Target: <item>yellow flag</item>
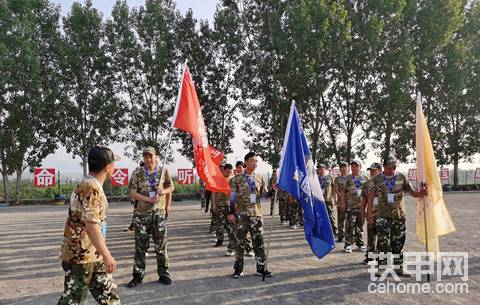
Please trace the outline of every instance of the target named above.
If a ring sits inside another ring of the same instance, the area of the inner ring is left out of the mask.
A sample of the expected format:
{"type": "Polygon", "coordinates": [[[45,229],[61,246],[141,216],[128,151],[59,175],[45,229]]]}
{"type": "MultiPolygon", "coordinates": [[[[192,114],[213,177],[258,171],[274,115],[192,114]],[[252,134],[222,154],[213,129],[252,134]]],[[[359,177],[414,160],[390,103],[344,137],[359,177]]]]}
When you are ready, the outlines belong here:
{"type": "Polygon", "coordinates": [[[441,182],[437,169],[436,161],[428,129],[422,107],[420,94],[417,98],[416,117],[416,153],[418,178],[417,180],[419,184],[423,182],[427,184],[429,188],[429,192],[428,196],[418,199],[417,212],[416,230],[418,238],[427,246],[427,251],[435,253],[439,252],[438,237],[455,231],[455,229],[443,199],[443,194],[441,182]]]}

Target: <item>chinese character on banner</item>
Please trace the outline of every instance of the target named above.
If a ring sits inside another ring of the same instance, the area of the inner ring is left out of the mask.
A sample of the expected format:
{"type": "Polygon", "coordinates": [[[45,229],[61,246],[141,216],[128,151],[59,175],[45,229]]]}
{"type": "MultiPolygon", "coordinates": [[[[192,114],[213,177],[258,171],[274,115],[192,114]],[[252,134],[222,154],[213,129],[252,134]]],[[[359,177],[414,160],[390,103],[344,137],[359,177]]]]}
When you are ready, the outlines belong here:
{"type": "Polygon", "coordinates": [[[333,168],[330,170],[330,174],[334,177],[336,177],[340,176],[341,173],[339,168],[333,168]]]}
{"type": "Polygon", "coordinates": [[[56,170],[53,168],[35,168],[34,171],[34,183],[35,187],[50,187],[55,186],[56,182],[56,170]]]}
{"type": "Polygon", "coordinates": [[[480,180],[480,168],[476,168],[475,176],[475,180],[480,180]]]}
{"type": "Polygon", "coordinates": [[[441,168],[440,172],[441,180],[448,180],[449,178],[449,169],[447,168],[441,168]]]}
{"type": "Polygon", "coordinates": [[[216,148],[211,146],[210,148],[211,152],[211,157],[213,161],[215,164],[220,165],[224,157],[224,155],[221,151],[216,148]]]}
{"type": "Polygon", "coordinates": [[[178,184],[193,184],[194,182],[194,174],[193,169],[178,169],[178,178],[177,180],[178,184]]]}
{"type": "Polygon", "coordinates": [[[411,181],[416,181],[417,179],[417,169],[413,168],[411,169],[409,169],[408,174],[408,180],[411,181]]]}
{"type": "Polygon", "coordinates": [[[112,186],[124,186],[128,185],[128,169],[124,168],[117,168],[119,169],[115,169],[114,172],[111,177],[111,182],[112,186]]]}

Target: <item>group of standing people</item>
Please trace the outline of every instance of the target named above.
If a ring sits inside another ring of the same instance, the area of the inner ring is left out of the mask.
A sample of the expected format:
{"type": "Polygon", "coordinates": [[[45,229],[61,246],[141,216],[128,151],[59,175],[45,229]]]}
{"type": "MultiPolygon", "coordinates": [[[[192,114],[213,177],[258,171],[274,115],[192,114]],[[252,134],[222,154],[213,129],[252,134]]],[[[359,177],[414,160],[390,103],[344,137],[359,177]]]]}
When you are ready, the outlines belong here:
{"type": "MultiPolygon", "coordinates": [[[[317,172],[333,232],[336,236],[337,243],[344,242],[345,253],[351,253],[354,243],[360,251],[371,253],[393,253],[396,273],[402,276],[410,276],[402,269],[403,259],[402,253],[405,240],[405,211],[404,194],[408,193],[414,197],[426,196],[428,190],[427,186],[416,192],[403,174],[396,172],[397,160],[389,156],[383,163],[373,163],[369,168],[369,177],[361,174],[361,161],[340,162],[340,176],[334,178],[328,174],[328,167],[324,164],[317,165],[317,172]],[[367,248],[363,240],[363,225],[367,221],[367,248]],[[337,220],[333,213],[337,206],[337,220]]],[[[105,146],[95,146],[89,151],[88,158],[89,174],[75,188],[71,196],[60,256],[65,273],[64,290],[58,304],[83,304],[89,290],[98,303],[113,305],[121,304],[117,289],[111,277],[116,268],[116,263],[105,242],[108,203],[102,185],[114,172],[114,162],[121,159],[105,146]]],[[[235,175],[231,164],[222,164],[221,169],[230,186],[230,193],[211,192],[212,210],[215,216],[214,223],[217,238],[215,246],[223,246],[224,231],[228,232],[227,256],[235,256],[233,278],[238,278],[243,275],[245,254],[255,256],[257,274],[266,277],[273,276],[268,269],[263,232],[263,221],[260,198],[278,198],[280,218],[282,225],[290,225],[293,230],[303,222],[300,203],[276,185],[276,171],[267,185],[262,176],[255,173],[258,163],[256,153],[251,152],[244,156],[244,161],[237,162],[235,175]]],[[[131,280],[127,285],[130,289],[142,283],[145,273],[145,258],[151,238],[155,246],[159,282],[167,286],[172,283],[168,269],[167,234],[167,218],[171,208],[171,196],[174,188],[172,179],[167,169],[158,166],[155,148],[148,147],[143,150],[143,164],[132,172],[129,184],[129,193],[134,205],[132,227],[135,237],[135,253],[131,280]]],[[[386,265],[386,257],[377,257],[379,268],[386,265]]],[[[366,254],[365,265],[374,258],[366,254]]],[[[274,199],[270,212],[274,212],[274,199]]]]}

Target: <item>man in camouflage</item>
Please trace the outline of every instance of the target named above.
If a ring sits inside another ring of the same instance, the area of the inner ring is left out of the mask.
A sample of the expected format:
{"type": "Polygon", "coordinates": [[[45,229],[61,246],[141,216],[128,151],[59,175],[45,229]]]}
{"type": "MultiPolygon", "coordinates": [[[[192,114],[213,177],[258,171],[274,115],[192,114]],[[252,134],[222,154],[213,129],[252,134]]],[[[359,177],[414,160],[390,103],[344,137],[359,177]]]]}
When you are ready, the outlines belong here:
{"type": "Polygon", "coordinates": [[[231,193],[230,200],[230,213],[228,217],[230,222],[235,222],[237,229],[237,242],[235,254],[236,254],[233,277],[238,278],[243,274],[245,242],[247,233],[250,232],[252,238],[256,261],[257,269],[257,274],[269,277],[272,275],[265,267],[266,258],[263,235],[263,225],[261,209],[260,197],[266,190],[266,186],[264,180],[261,176],[255,174],[254,172],[257,167],[257,158],[255,154],[251,152],[244,157],[246,168],[244,174],[235,176],[230,182],[231,193]]]}
{"type": "Polygon", "coordinates": [[[362,198],[368,196],[364,191],[364,184],[368,181],[367,177],[361,175],[361,163],[359,160],[355,160],[350,163],[351,169],[351,175],[347,176],[345,183],[340,193],[340,204],[345,212],[345,223],[346,227],[345,232],[345,253],[352,253],[352,246],[354,241],[360,251],[365,251],[366,249],[363,239],[363,224],[361,216],[361,206],[362,198]]]}
{"type": "Polygon", "coordinates": [[[335,203],[334,199],[335,195],[333,186],[334,180],[332,176],[327,174],[328,167],[324,164],[319,164],[317,167],[317,173],[319,181],[321,187],[330,221],[332,227],[333,233],[336,237],[337,233],[337,225],[334,213],[334,209],[335,203]]]}
{"type": "MultiPolygon", "coordinates": [[[[349,167],[347,162],[343,161],[339,163],[340,172],[340,176],[335,179],[334,185],[334,189],[337,199],[337,203],[339,200],[341,189],[343,189],[349,172],[349,167]]],[[[344,238],[345,234],[345,209],[342,210],[341,204],[337,204],[337,217],[338,221],[337,230],[337,242],[342,242],[344,238]]]]}
{"type": "MultiPolygon", "coordinates": [[[[229,239],[229,243],[227,247],[227,251],[226,255],[230,256],[234,255],[235,245],[235,235],[233,229],[228,221],[229,208],[229,204],[230,194],[226,194],[221,192],[212,192],[212,205],[211,207],[214,212],[217,213],[218,217],[216,225],[216,234],[217,242],[214,247],[219,247],[223,245],[224,237],[224,231],[228,231],[227,232],[229,239]]],[[[222,172],[224,176],[229,182],[232,177],[233,173],[233,168],[231,164],[226,164],[222,166],[222,172]]]]}
{"type": "Polygon", "coordinates": [[[109,149],[102,146],[96,146],[89,151],[88,158],[89,175],[77,185],[72,193],[68,215],[64,230],[64,238],[61,248],[62,267],[65,272],[64,291],[58,303],[59,305],[76,304],[84,304],[89,290],[99,304],[116,305],[121,304],[116,285],[113,283],[111,275],[116,269],[116,263],[105,243],[106,223],[106,216],[108,208],[108,203],[102,187],[104,181],[111,176],[115,167],[113,162],[120,159],[109,149]]]}
{"type": "MultiPolygon", "coordinates": [[[[251,234],[248,231],[245,241],[245,255],[249,257],[253,257],[254,255],[254,251],[253,251],[251,234]]],[[[236,171],[235,172],[235,176],[241,175],[243,176],[245,172],[245,164],[244,162],[240,160],[236,162],[235,167],[236,171]]],[[[235,223],[230,222],[231,229],[234,235],[236,236],[237,227],[235,223]]]]}
{"type": "Polygon", "coordinates": [[[290,213],[290,228],[293,230],[297,229],[297,227],[303,225],[303,211],[301,207],[300,202],[295,198],[289,194],[288,195],[288,201],[290,213]]]}
{"type": "MultiPolygon", "coordinates": [[[[376,252],[377,233],[375,224],[378,205],[378,199],[376,196],[373,201],[371,214],[372,218],[370,222],[367,221],[367,250],[363,264],[367,265],[371,261],[373,261],[373,256],[376,252]]],[[[367,170],[370,172],[370,179],[364,184],[363,189],[364,193],[369,194],[373,187],[373,178],[378,175],[382,172],[382,165],[377,162],[373,162],[367,170]]],[[[367,198],[362,197],[362,204],[361,208],[362,218],[362,222],[364,222],[366,218],[367,210],[367,198]]]]}
{"type": "Polygon", "coordinates": [[[141,283],[145,274],[145,254],[148,248],[150,238],[154,241],[157,263],[157,271],[160,283],[167,285],[172,284],[168,271],[167,237],[166,214],[170,214],[171,205],[167,205],[166,195],[174,191],[173,183],[168,170],[157,166],[157,158],[155,149],[152,147],[148,147],[143,150],[144,167],[138,167],[132,174],[129,185],[130,197],[138,202],[134,212],[135,244],[135,254],[133,270],[133,279],[128,283],[128,287],[134,287],[141,283]]]}
{"type": "Polygon", "coordinates": [[[288,193],[284,191],[277,187],[277,199],[279,204],[279,208],[280,220],[283,226],[289,225],[290,217],[290,215],[288,193]]]}
{"type": "MultiPolygon", "coordinates": [[[[275,193],[276,190],[275,187],[277,180],[277,170],[275,169],[273,169],[272,175],[269,180],[268,185],[268,191],[275,193]]],[[[272,216],[274,211],[275,201],[275,196],[272,196],[271,198],[270,211],[270,215],[272,216]]]]}
{"type": "Polygon", "coordinates": [[[394,255],[393,266],[398,276],[410,277],[410,274],[403,270],[403,249],[406,237],[404,193],[407,192],[414,198],[422,197],[428,194],[428,186],[423,190],[419,191],[415,191],[404,175],[396,172],[397,160],[393,157],[387,157],[384,161],[383,165],[384,169],[382,174],[375,176],[372,180],[372,187],[368,195],[367,221],[373,222],[373,201],[376,196],[378,199],[378,205],[376,222],[377,238],[377,250],[379,255],[377,276],[381,276],[382,270],[386,268],[387,264],[386,254],[390,252],[394,255]]]}

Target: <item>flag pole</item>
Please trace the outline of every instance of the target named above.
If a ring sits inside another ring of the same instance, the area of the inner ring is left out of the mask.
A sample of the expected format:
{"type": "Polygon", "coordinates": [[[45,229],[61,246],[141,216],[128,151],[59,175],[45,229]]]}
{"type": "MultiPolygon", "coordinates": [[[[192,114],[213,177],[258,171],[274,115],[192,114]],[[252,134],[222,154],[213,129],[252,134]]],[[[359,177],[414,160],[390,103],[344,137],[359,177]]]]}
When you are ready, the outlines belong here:
{"type": "MultiPolygon", "coordinates": [[[[277,190],[275,190],[273,206],[272,215],[271,213],[270,218],[269,235],[267,245],[266,258],[264,267],[264,271],[268,270],[267,269],[268,262],[270,250],[272,235],[273,227],[273,223],[275,208],[276,203],[277,199],[277,195],[279,190],[277,187],[277,190]]],[[[265,272],[262,277],[262,281],[265,281],[265,272]]]]}
{"type": "Polygon", "coordinates": [[[187,64],[187,60],[185,60],[180,77],[179,85],[179,89],[176,103],[174,113],[171,120],[172,121],[170,125],[168,137],[167,144],[165,151],[164,156],[162,163],[162,171],[160,181],[161,184],[164,179],[166,162],[170,151],[171,142],[173,131],[173,122],[175,118],[178,108],[179,102],[181,97],[181,93],[183,77],[187,64]]]}
{"type": "MultiPolygon", "coordinates": [[[[421,110],[419,115],[421,115],[419,127],[420,131],[420,135],[422,138],[421,144],[419,149],[421,150],[421,156],[423,160],[421,168],[422,177],[422,181],[420,181],[419,190],[423,190],[425,183],[425,157],[424,153],[423,134],[423,122],[424,118],[423,114],[423,110],[421,106],[421,95],[419,92],[418,97],[420,104],[421,110]]],[[[429,263],[430,259],[428,248],[428,237],[427,214],[426,216],[427,211],[426,204],[428,204],[424,196],[421,199],[423,207],[424,224],[425,244],[425,248],[427,264],[429,263]]],[[[427,273],[427,281],[430,282],[430,275],[431,274],[427,273]]]]}

